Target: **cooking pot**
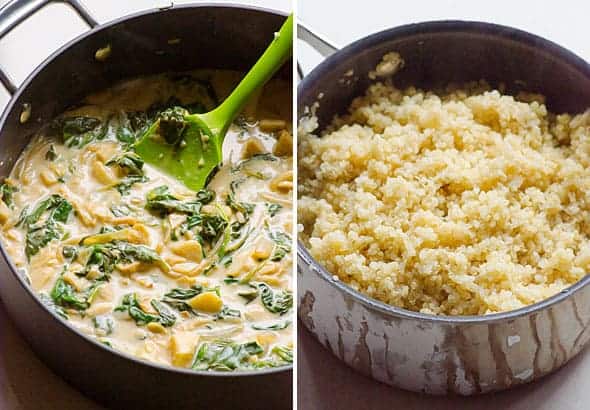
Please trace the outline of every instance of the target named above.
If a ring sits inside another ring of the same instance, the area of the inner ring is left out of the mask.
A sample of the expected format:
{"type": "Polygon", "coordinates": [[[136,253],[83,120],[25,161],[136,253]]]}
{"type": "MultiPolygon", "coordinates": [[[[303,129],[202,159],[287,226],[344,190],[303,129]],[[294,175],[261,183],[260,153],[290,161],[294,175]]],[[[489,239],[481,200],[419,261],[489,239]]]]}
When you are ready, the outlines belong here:
{"type": "MultiPolygon", "coordinates": [[[[517,310],[480,316],[438,316],[414,312],[388,305],[361,294],[335,278],[313,258],[303,244],[299,243],[297,256],[299,317],[304,326],[331,352],[351,367],[379,381],[405,389],[424,393],[469,395],[500,390],[535,380],[556,370],[581,351],[590,337],[590,275],[547,300],[517,310]]],[[[503,87],[505,93],[515,95],[522,91],[545,95],[548,109],[556,113],[579,113],[590,107],[590,65],[572,53],[545,39],[513,28],[478,22],[454,21],[434,21],[397,27],[365,37],[339,50],[303,25],[298,26],[298,36],[328,57],[298,84],[298,115],[301,119],[315,103],[319,103],[316,110],[320,131],[327,126],[335,115],[345,113],[353,98],[364,94],[371,81],[368,75],[388,52],[398,52],[406,63],[392,78],[398,88],[413,86],[424,89],[484,79],[493,87],[503,87]]]]}
{"type": "MultiPolygon", "coordinates": [[[[0,176],[6,177],[33,134],[45,123],[82,100],[87,94],[107,88],[122,80],[144,75],[207,68],[219,68],[246,71],[255,63],[285,19],[285,14],[256,7],[206,4],[174,6],[144,11],[99,26],[77,0],[66,0],[92,28],[56,51],[29,75],[20,87],[16,87],[8,75],[1,69],[0,80],[13,95],[0,121],[0,176]],[[96,61],[94,52],[110,44],[111,52],[106,61],[96,61]],[[31,106],[31,118],[23,124],[19,119],[25,103],[31,106]],[[181,39],[180,43],[168,44],[168,39],[181,39]]],[[[149,363],[110,348],[76,331],[65,321],[48,310],[37,298],[1,245],[0,297],[16,326],[34,350],[51,369],[87,395],[111,408],[132,409],[195,409],[199,408],[232,409],[292,409],[292,366],[255,371],[233,372],[201,372],[149,363]]],[[[0,37],[37,10],[47,4],[48,0],[17,0],[9,3],[0,10],[0,37]]],[[[289,81],[293,78],[291,66],[288,62],[277,75],[289,81]]]]}

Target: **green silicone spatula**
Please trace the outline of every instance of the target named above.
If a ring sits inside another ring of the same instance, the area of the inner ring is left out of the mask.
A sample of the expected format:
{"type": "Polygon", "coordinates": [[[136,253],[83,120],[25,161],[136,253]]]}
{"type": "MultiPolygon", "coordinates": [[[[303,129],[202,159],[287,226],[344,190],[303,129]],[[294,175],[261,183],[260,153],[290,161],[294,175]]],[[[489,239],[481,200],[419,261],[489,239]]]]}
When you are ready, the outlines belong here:
{"type": "Polygon", "coordinates": [[[152,125],[134,146],[136,153],[149,163],[181,181],[190,189],[198,190],[204,187],[210,174],[222,161],[222,146],[225,135],[233,120],[256,90],[263,86],[291,55],[293,36],[293,16],[290,15],[263,54],[225,101],[212,111],[202,114],[190,114],[181,108],[169,110],[152,125]]]}

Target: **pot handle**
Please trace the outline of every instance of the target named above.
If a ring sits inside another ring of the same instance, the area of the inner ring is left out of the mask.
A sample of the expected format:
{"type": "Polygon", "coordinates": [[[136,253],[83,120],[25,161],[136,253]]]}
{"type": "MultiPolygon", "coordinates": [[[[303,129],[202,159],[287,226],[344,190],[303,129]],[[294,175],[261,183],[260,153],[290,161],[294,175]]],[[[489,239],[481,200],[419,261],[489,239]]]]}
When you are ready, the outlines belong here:
{"type": "MultiPolygon", "coordinates": [[[[339,48],[323,36],[311,29],[300,20],[299,19],[297,26],[297,38],[303,41],[309,45],[325,58],[329,57],[332,54],[339,50],[339,48]]],[[[304,73],[298,61],[297,66],[297,70],[300,81],[304,77],[304,73]]]]}
{"type": "MultiPolygon", "coordinates": [[[[14,28],[46,5],[52,2],[62,2],[70,5],[74,10],[91,28],[95,27],[98,23],[89,13],[87,9],[77,0],[12,0],[0,9],[0,40],[14,28]]],[[[1,66],[0,68],[0,81],[11,95],[15,93],[17,86],[1,66]]]]}

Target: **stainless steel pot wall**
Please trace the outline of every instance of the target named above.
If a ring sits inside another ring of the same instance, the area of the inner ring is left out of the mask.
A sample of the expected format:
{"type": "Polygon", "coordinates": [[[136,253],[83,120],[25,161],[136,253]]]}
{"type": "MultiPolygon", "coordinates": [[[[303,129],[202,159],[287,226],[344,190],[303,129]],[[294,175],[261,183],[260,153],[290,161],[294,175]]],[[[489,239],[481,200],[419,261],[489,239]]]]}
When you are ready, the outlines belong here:
{"type": "MultiPolygon", "coordinates": [[[[201,68],[222,68],[246,70],[255,62],[284,20],[284,15],[262,9],[232,6],[208,5],[189,5],[149,11],[126,17],[96,28],[74,40],[55,53],[36,69],[16,92],[0,120],[0,177],[7,176],[20,152],[27,144],[30,136],[43,124],[91,92],[105,88],[122,79],[141,75],[201,68]],[[95,50],[111,44],[112,52],[107,61],[99,62],[94,59],[95,50]],[[24,103],[32,103],[31,121],[21,125],[19,118],[24,103]],[[180,38],[181,42],[173,46],[168,45],[167,39],[180,38]]],[[[37,299],[9,259],[3,247],[0,275],[0,297],[16,326],[42,360],[66,380],[89,396],[111,408],[180,409],[214,408],[249,409],[290,409],[292,405],[292,367],[242,373],[196,372],[150,364],[113,350],[74,331],[66,322],[49,312],[37,299]]],[[[12,9],[13,15],[22,17],[33,12],[43,1],[15,1],[19,7],[12,9]]],[[[288,80],[292,78],[291,66],[287,63],[279,75],[288,80]]],[[[0,37],[4,28],[15,24],[0,24],[0,37]]],[[[9,81],[6,75],[0,80],[9,81]]]]}
{"type": "MultiPolygon", "coordinates": [[[[306,328],[335,355],[356,370],[385,383],[417,392],[468,395],[504,389],[534,380],[557,369],[583,349],[590,337],[590,276],[548,300],[516,311],[485,316],[457,317],[439,317],[411,312],[392,307],[363,296],[337,280],[313,259],[300,242],[298,248],[298,281],[299,317],[306,328]]],[[[388,51],[399,51],[406,65],[393,79],[400,88],[409,85],[427,88],[468,81],[486,79],[493,86],[505,85],[507,94],[522,91],[538,92],[546,96],[549,109],[554,112],[580,112],[590,106],[590,66],[575,55],[548,41],[515,29],[482,23],[449,21],[415,24],[381,32],[363,39],[333,54],[303,80],[298,87],[298,112],[300,116],[322,95],[317,112],[321,128],[327,125],[334,115],[345,112],[352,99],[364,92],[369,84],[368,74],[388,51]],[[353,81],[338,81],[349,71],[353,70],[353,81]]]]}

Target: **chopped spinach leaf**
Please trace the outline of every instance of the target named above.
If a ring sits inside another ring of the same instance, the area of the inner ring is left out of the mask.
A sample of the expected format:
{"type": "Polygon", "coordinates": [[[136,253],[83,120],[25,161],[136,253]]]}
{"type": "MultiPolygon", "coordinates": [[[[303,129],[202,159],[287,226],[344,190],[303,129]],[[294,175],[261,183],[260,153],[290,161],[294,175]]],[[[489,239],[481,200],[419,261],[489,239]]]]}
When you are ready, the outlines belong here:
{"type": "Polygon", "coordinates": [[[62,236],[63,232],[61,224],[66,222],[73,208],[69,202],[59,195],[54,194],[39,203],[35,209],[22,220],[27,230],[26,237],[25,252],[28,258],[38,253],[40,249],[46,246],[49,242],[62,236]],[[42,217],[46,212],[48,214],[43,221],[42,217]]]}
{"type": "Polygon", "coordinates": [[[146,200],[147,198],[146,208],[153,211],[158,211],[163,214],[174,212],[193,214],[199,213],[202,206],[212,200],[215,195],[210,191],[203,190],[203,192],[199,191],[195,199],[187,201],[182,201],[170,193],[168,186],[160,186],[147,193],[146,200]]]}
{"type": "Polygon", "coordinates": [[[263,353],[262,347],[256,342],[251,342],[240,344],[229,341],[218,341],[209,343],[203,343],[197,353],[192,368],[198,370],[231,371],[237,369],[250,368],[250,357],[263,353]]]}
{"type": "Polygon", "coordinates": [[[24,225],[26,219],[29,212],[30,207],[29,205],[25,205],[21,211],[19,215],[18,219],[15,225],[17,227],[24,225]]]}
{"type": "Polygon", "coordinates": [[[172,309],[164,303],[160,302],[156,300],[152,300],[151,303],[152,307],[157,311],[160,317],[160,323],[164,326],[168,327],[173,326],[177,319],[176,315],[172,309]]]}
{"type": "Polygon", "coordinates": [[[179,312],[187,312],[195,316],[199,316],[200,314],[195,310],[186,302],[182,300],[165,298],[161,300],[163,301],[162,302],[179,312]]]}
{"type": "Polygon", "coordinates": [[[75,289],[60,276],[55,283],[50,295],[55,304],[62,307],[82,311],[86,310],[90,305],[101,283],[102,282],[95,282],[83,292],[79,294],[75,291],[75,289]]]}
{"type": "Polygon", "coordinates": [[[258,287],[263,305],[269,312],[281,315],[285,314],[292,308],[293,300],[292,292],[283,289],[275,290],[267,284],[262,282],[259,282],[253,285],[258,287]]]}
{"type": "Polygon", "coordinates": [[[188,123],[185,118],[189,111],[179,106],[169,108],[161,112],[157,115],[158,125],[158,133],[168,144],[175,145],[181,142],[184,132],[187,127],[188,123]]]}
{"type": "Polygon", "coordinates": [[[129,146],[136,142],[148,129],[152,122],[145,112],[140,111],[136,112],[120,112],[117,119],[116,137],[118,141],[129,146]]]}
{"type": "Polygon", "coordinates": [[[194,297],[198,295],[204,291],[203,287],[199,285],[194,285],[189,288],[174,288],[165,294],[162,302],[166,304],[176,310],[180,312],[188,312],[194,315],[198,315],[198,313],[185,301],[194,297]]]}
{"type": "Polygon", "coordinates": [[[2,200],[7,206],[12,208],[13,204],[13,195],[18,189],[15,187],[4,182],[4,183],[0,185],[0,197],[2,200]]]}
{"type": "Polygon", "coordinates": [[[80,148],[93,141],[103,139],[106,135],[108,129],[107,125],[97,118],[85,116],[78,116],[76,117],[69,117],[61,118],[55,121],[52,128],[60,134],[65,145],[70,148],[73,147],[80,148]]]}
{"type": "Polygon", "coordinates": [[[273,357],[262,360],[257,361],[254,363],[254,367],[259,369],[264,368],[284,366],[293,362],[293,355],[292,348],[285,346],[275,346],[271,352],[273,357]]]}
{"type": "Polygon", "coordinates": [[[272,261],[279,261],[283,259],[287,254],[291,252],[291,247],[292,241],[290,236],[284,232],[279,230],[269,232],[269,237],[275,244],[273,252],[270,259],[272,261]]]}
{"type": "Polygon", "coordinates": [[[122,300],[120,305],[115,308],[115,312],[127,312],[130,317],[135,321],[137,325],[142,326],[152,322],[160,322],[161,319],[159,315],[151,314],[143,311],[137,299],[137,295],[134,293],[129,293],[124,296],[122,300]]]}
{"type": "Polygon", "coordinates": [[[291,325],[291,321],[289,320],[285,320],[287,321],[280,322],[276,322],[271,324],[263,325],[252,325],[253,330],[259,330],[266,331],[271,330],[276,331],[285,329],[291,325]]]}
{"type": "Polygon", "coordinates": [[[241,318],[241,311],[237,309],[232,308],[228,307],[230,306],[224,305],[221,311],[215,315],[215,320],[219,320],[232,319],[241,318]]]}
{"type": "Polygon", "coordinates": [[[118,205],[114,205],[110,207],[110,210],[112,214],[116,217],[120,217],[127,216],[131,213],[131,210],[128,205],[122,204],[118,205]]]}
{"type": "Polygon", "coordinates": [[[282,208],[282,205],[281,205],[277,203],[265,203],[268,214],[269,212],[270,217],[274,217],[282,208]]]}
{"type": "Polygon", "coordinates": [[[247,221],[248,217],[253,211],[255,207],[255,204],[237,201],[236,198],[236,192],[237,188],[243,181],[243,179],[236,179],[230,183],[230,192],[226,198],[226,204],[233,210],[242,214],[247,221]]]}
{"type": "Polygon", "coordinates": [[[272,352],[278,356],[284,361],[288,363],[292,363],[293,361],[293,353],[292,348],[285,346],[275,346],[272,350],[272,352]]]}
{"type": "Polygon", "coordinates": [[[196,200],[202,204],[204,205],[209,203],[215,199],[215,191],[214,191],[207,189],[200,189],[196,194],[196,200]]]}
{"type": "Polygon", "coordinates": [[[110,274],[115,269],[116,265],[123,263],[131,263],[136,261],[157,266],[165,272],[169,271],[169,267],[165,261],[154,250],[143,245],[137,245],[122,241],[116,241],[109,243],[95,244],[85,247],[78,254],[86,256],[86,265],[83,271],[77,274],[82,276],[87,275],[93,267],[103,274],[104,278],[108,279],[110,274]]]}
{"type": "Polygon", "coordinates": [[[137,175],[129,175],[123,178],[122,178],[120,182],[113,186],[121,195],[128,195],[131,189],[134,184],[139,183],[147,182],[148,180],[147,176],[137,175]]]}
{"type": "Polygon", "coordinates": [[[97,332],[101,336],[107,336],[113,333],[115,322],[111,316],[104,315],[100,315],[93,318],[92,322],[97,332]]]}
{"type": "Polygon", "coordinates": [[[189,288],[174,288],[168,292],[164,296],[165,298],[174,299],[185,300],[190,299],[198,295],[203,292],[203,287],[199,285],[194,285],[189,288]]]}
{"type": "Polygon", "coordinates": [[[253,162],[258,161],[269,161],[273,162],[279,159],[271,153],[263,153],[261,154],[256,154],[250,157],[239,162],[234,166],[232,167],[231,172],[236,173],[243,169],[247,165],[253,162]]]}
{"type": "Polygon", "coordinates": [[[183,223],[172,232],[172,239],[176,240],[189,231],[193,231],[197,240],[202,244],[207,243],[211,243],[217,240],[223,233],[227,226],[227,219],[220,215],[206,214],[196,213],[198,214],[189,215],[183,223]]]}
{"type": "Polygon", "coordinates": [[[144,161],[140,156],[133,152],[126,152],[122,154],[113,158],[106,163],[107,166],[117,165],[127,173],[127,175],[143,175],[143,171],[144,161]]]}

